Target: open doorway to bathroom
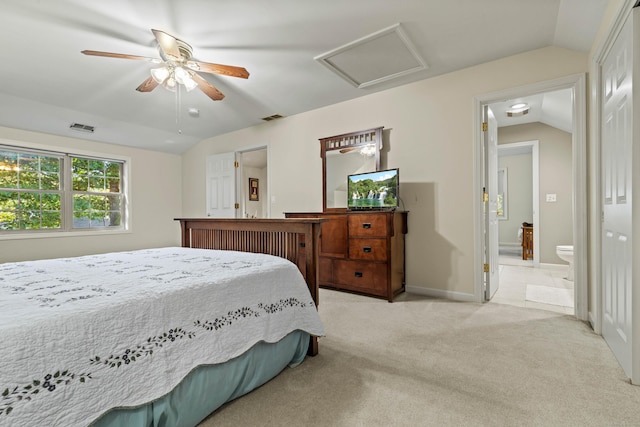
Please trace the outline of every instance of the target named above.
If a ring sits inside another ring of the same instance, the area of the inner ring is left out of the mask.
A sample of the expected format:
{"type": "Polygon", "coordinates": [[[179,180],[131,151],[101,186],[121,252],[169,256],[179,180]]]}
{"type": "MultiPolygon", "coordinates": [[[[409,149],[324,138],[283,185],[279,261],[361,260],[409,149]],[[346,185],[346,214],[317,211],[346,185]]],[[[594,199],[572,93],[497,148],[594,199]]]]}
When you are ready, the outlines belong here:
{"type": "Polygon", "coordinates": [[[504,213],[499,220],[499,272],[500,288],[491,301],[500,303],[548,310],[568,314],[574,314],[574,285],[569,276],[568,265],[553,252],[558,243],[572,242],[572,226],[571,138],[564,131],[551,128],[541,122],[529,125],[507,127],[497,133],[507,142],[498,145],[498,167],[504,175],[506,195],[504,213]],[[540,140],[510,142],[524,136],[530,137],[535,134],[540,140]],[[527,232],[533,232],[533,249],[527,242],[527,232]],[[561,164],[565,165],[566,170],[560,172],[551,170],[561,164]],[[555,202],[547,202],[546,194],[555,194],[555,202]],[[540,197],[541,185],[544,197],[540,197]],[[541,167],[544,174],[541,178],[541,167]]]}
{"type": "Polygon", "coordinates": [[[547,92],[489,105],[498,118],[498,195],[500,203],[499,210],[499,288],[491,300],[492,302],[547,310],[571,315],[575,314],[575,291],[569,264],[558,256],[557,246],[573,246],[573,210],[572,121],[573,113],[571,88],[547,92]],[[512,112],[515,104],[525,104],[529,110],[519,115],[512,112]],[[532,117],[522,117],[529,113],[532,117]]]}
{"type": "MultiPolygon", "coordinates": [[[[491,124],[483,123],[484,113],[489,106],[501,103],[509,103],[513,105],[518,98],[570,89],[571,95],[571,118],[571,153],[572,159],[571,176],[573,196],[571,202],[574,221],[571,225],[573,242],[574,292],[574,308],[576,319],[589,321],[587,273],[588,269],[587,248],[587,213],[589,209],[587,202],[587,193],[586,86],[586,75],[582,73],[556,79],[479,95],[474,98],[474,113],[476,125],[474,135],[474,159],[476,167],[474,171],[475,195],[477,202],[474,206],[475,217],[474,228],[476,247],[474,254],[474,262],[477,266],[477,274],[474,279],[475,299],[479,302],[488,300],[486,290],[499,289],[499,263],[494,261],[498,259],[498,237],[490,233],[485,221],[487,212],[495,213],[496,195],[486,195],[483,190],[489,171],[488,166],[490,157],[485,154],[486,136],[492,135],[491,124]]],[[[536,110],[532,109],[526,113],[522,112],[512,115],[521,120],[530,119],[536,110]]],[[[537,233],[544,239],[546,234],[543,217],[537,233]]],[[[554,191],[540,188],[540,198],[546,200],[547,191],[552,196],[554,191]]],[[[532,136],[520,140],[533,140],[538,138],[532,136]]],[[[499,127],[493,124],[496,135],[499,127]]],[[[558,115],[552,112],[551,119],[558,115]]],[[[497,159],[490,162],[497,164],[497,159]]],[[[497,165],[495,173],[497,178],[497,165]]]]}

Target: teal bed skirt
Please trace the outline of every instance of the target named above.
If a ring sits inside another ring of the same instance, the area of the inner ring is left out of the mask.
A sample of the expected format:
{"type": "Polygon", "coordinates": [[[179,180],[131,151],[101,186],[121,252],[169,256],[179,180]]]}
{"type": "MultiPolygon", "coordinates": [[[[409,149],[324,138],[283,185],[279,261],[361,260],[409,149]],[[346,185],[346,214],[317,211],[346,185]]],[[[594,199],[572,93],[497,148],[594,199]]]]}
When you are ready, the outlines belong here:
{"type": "Polygon", "coordinates": [[[117,408],[109,411],[90,424],[94,427],[176,427],[180,426],[193,427],[222,405],[255,389],[277,375],[288,366],[294,366],[302,362],[306,355],[309,343],[309,333],[295,330],[276,343],[259,342],[244,354],[223,364],[201,366],[191,371],[179,385],[170,393],[144,406],[133,408],[117,408]]]}

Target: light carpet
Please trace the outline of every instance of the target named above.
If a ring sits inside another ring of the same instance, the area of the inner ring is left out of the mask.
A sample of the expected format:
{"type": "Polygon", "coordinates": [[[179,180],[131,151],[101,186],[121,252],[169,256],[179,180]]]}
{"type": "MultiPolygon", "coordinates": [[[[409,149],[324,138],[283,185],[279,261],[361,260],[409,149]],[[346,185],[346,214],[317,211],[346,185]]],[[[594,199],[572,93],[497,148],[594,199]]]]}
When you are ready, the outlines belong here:
{"type": "Polygon", "coordinates": [[[572,316],[534,309],[495,304],[462,303],[403,294],[393,304],[382,300],[321,289],[319,311],[325,324],[326,336],[319,341],[319,356],[306,359],[300,366],[286,370],[267,384],[224,406],[202,423],[200,427],[235,426],[616,426],[640,426],[640,387],[631,385],[606,344],[588,325],[572,316]]]}
{"type": "Polygon", "coordinates": [[[562,288],[539,285],[526,285],[526,294],[525,299],[529,301],[566,307],[574,307],[573,295],[573,291],[562,288]]]}

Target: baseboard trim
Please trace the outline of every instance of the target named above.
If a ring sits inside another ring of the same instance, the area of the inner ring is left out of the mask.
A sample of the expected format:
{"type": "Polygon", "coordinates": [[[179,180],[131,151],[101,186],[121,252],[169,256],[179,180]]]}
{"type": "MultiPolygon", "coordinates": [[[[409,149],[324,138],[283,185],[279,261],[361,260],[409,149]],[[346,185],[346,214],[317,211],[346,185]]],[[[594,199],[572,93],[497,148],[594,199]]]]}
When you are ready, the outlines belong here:
{"type": "Polygon", "coordinates": [[[596,334],[601,336],[602,335],[601,331],[597,331],[595,326],[596,324],[595,317],[592,311],[589,311],[588,314],[588,322],[590,326],[596,334]]]}
{"type": "Polygon", "coordinates": [[[567,268],[569,264],[567,263],[563,264],[557,263],[540,263],[539,266],[540,268],[553,269],[559,269],[557,270],[565,269],[567,268]]]}
{"type": "Polygon", "coordinates": [[[437,289],[412,286],[405,286],[405,291],[409,293],[450,300],[462,302],[476,302],[475,294],[471,294],[437,289]]]}

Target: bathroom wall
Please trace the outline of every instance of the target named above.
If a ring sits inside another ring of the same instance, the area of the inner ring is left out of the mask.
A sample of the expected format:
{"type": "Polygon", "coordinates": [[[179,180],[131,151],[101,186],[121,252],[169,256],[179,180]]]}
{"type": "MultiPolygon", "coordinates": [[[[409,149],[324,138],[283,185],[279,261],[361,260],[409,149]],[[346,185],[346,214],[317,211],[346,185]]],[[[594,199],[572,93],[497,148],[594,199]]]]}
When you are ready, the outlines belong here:
{"type": "Polygon", "coordinates": [[[498,160],[499,168],[505,168],[507,172],[508,185],[507,190],[506,203],[508,206],[508,218],[499,220],[499,239],[500,245],[507,245],[520,246],[518,239],[518,232],[523,222],[533,222],[532,154],[530,152],[526,154],[522,154],[503,156],[499,156],[498,160]]]}
{"type": "Polygon", "coordinates": [[[539,233],[540,255],[540,263],[567,264],[556,255],[556,245],[573,245],[573,223],[572,200],[573,195],[572,172],[572,145],[571,134],[541,123],[503,127],[498,129],[498,143],[503,144],[535,140],[539,140],[540,190],[540,224],[534,224],[534,233],[539,233]],[[556,202],[546,202],[547,194],[556,194],[556,202]]]}

